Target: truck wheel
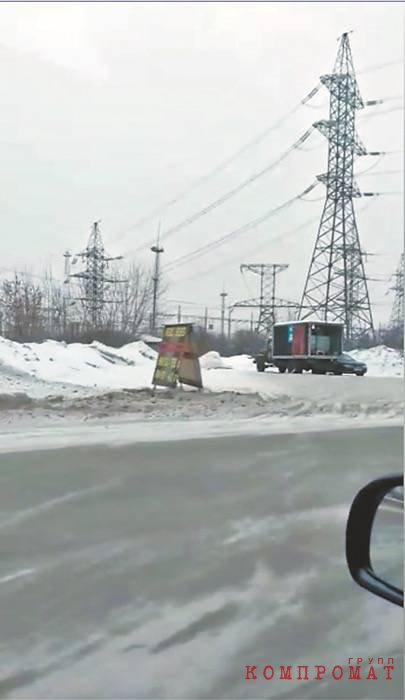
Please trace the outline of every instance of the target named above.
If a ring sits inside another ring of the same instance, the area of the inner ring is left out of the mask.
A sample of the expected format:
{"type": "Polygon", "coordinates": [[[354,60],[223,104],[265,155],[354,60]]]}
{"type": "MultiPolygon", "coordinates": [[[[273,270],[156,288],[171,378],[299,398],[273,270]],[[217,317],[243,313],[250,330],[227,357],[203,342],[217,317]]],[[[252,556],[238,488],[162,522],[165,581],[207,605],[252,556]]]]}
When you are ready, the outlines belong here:
{"type": "Polygon", "coordinates": [[[280,366],[278,367],[279,373],[285,373],[286,371],[286,367],[284,366],[280,366]]]}
{"type": "Polygon", "coordinates": [[[334,371],[334,373],[333,374],[337,376],[342,376],[343,372],[341,371],[334,371]]]}
{"type": "Polygon", "coordinates": [[[312,374],[320,375],[324,375],[325,373],[325,371],[324,370],[316,369],[312,369],[312,374]]]}

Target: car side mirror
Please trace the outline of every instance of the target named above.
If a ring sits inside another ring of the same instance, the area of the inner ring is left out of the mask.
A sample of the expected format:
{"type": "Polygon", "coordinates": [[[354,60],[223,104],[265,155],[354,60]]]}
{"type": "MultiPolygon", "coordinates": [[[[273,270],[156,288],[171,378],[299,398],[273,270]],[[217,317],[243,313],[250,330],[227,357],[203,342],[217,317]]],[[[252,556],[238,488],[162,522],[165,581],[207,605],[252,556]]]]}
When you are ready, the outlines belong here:
{"type": "Polygon", "coordinates": [[[404,478],[399,475],[374,480],[361,489],[352,503],[347,523],[346,534],[346,558],[350,573],[355,582],[374,594],[400,606],[404,605],[403,582],[404,512],[403,488],[404,478]]]}

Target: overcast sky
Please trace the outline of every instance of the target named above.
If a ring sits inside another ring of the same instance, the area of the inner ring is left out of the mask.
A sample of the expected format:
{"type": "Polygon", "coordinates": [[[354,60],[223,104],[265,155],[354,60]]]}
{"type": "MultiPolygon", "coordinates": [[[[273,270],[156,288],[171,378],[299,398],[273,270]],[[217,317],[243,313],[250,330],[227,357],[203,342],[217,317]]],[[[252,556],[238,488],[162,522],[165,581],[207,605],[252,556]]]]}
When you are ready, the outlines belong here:
{"type": "MultiPolygon", "coordinates": [[[[92,221],[99,219],[107,250],[151,265],[152,256],[147,247],[135,256],[133,251],[154,238],[159,217],[163,232],[213,201],[253,173],[273,161],[317,120],[328,117],[328,95],[324,87],[308,106],[302,106],[265,139],[157,217],[138,227],[133,226],[166,200],[171,199],[286,114],[333,68],[339,34],[350,29],[353,55],[363,99],[392,98],[382,106],[364,108],[357,121],[359,134],[368,149],[394,151],[357,180],[362,191],[399,192],[403,186],[403,166],[403,112],[399,110],[403,86],[403,3],[4,3],[0,4],[1,171],[0,194],[1,266],[39,271],[51,262],[56,275],[62,276],[64,249],[79,251],[85,246],[92,221]]],[[[279,295],[291,299],[300,298],[322,210],[324,190],[320,183],[305,202],[298,202],[260,226],[167,275],[172,299],[187,300],[215,309],[224,284],[230,302],[256,295],[256,279],[238,272],[241,262],[282,262],[290,265],[279,277],[279,295]],[[292,234],[286,234],[313,218],[313,223],[292,234]]],[[[193,224],[166,239],[163,259],[165,263],[220,237],[299,193],[327,168],[326,140],[317,132],[269,174],[193,224]]],[[[403,196],[393,194],[356,202],[361,243],[366,250],[380,255],[369,258],[367,270],[371,277],[387,277],[395,270],[403,244],[403,196]]],[[[369,283],[376,321],[384,319],[392,299],[385,296],[389,281],[369,283]]],[[[357,173],[366,170],[377,160],[367,156],[356,163],[357,173]]]]}

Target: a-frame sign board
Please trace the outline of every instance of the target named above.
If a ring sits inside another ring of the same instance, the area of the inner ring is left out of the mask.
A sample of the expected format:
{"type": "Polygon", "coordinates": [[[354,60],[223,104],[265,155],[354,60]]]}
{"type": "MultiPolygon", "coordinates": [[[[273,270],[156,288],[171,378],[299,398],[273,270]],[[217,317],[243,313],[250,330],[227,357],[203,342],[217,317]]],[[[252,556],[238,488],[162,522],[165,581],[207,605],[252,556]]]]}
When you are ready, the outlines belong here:
{"type": "Polygon", "coordinates": [[[190,385],[198,388],[202,388],[202,382],[201,373],[197,350],[192,338],[193,328],[193,324],[173,324],[165,326],[162,341],[159,348],[159,352],[153,377],[152,384],[155,386],[177,387],[177,383],[190,385]]]}

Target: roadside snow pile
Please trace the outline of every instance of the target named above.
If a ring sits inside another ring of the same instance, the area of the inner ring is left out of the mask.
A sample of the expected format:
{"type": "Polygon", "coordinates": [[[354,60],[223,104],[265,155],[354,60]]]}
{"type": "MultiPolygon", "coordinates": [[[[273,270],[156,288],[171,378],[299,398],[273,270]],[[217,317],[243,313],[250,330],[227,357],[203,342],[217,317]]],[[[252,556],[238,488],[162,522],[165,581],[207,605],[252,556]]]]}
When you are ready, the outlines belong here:
{"type": "Polygon", "coordinates": [[[381,345],[368,349],[353,350],[349,354],[359,361],[366,363],[368,368],[367,376],[386,377],[404,376],[404,357],[401,351],[381,345]]]}
{"type": "Polygon", "coordinates": [[[60,383],[84,387],[117,388],[128,386],[140,388],[150,386],[157,352],[152,350],[142,341],[131,343],[119,349],[112,348],[97,342],[87,345],[76,343],[68,344],[51,340],[40,343],[32,343],[22,344],[0,337],[0,391],[22,390],[36,396],[44,394],[44,383],[48,384],[48,395],[50,391],[49,384],[60,383]]]}
{"type": "Polygon", "coordinates": [[[110,358],[114,364],[119,361],[136,366],[148,365],[151,361],[155,362],[158,353],[141,340],[127,344],[118,349],[109,347],[97,341],[93,341],[90,347],[94,347],[106,358],[110,358]]]}
{"type": "Polygon", "coordinates": [[[50,415],[63,417],[70,413],[87,415],[127,413],[152,418],[168,415],[172,418],[222,416],[243,415],[255,417],[258,411],[266,415],[289,417],[293,416],[342,415],[354,417],[377,415],[386,418],[401,415],[403,410],[401,379],[402,361],[399,353],[383,347],[357,351],[357,356],[367,362],[370,372],[365,377],[347,376],[282,375],[272,369],[258,374],[250,356],[245,355],[223,358],[216,352],[209,352],[200,358],[204,391],[199,393],[187,386],[180,399],[168,400],[170,393],[163,389],[150,394],[157,353],[141,340],[116,349],[95,341],[89,345],[51,341],[21,344],[0,337],[0,411],[3,422],[7,420],[8,410],[31,412],[40,410],[50,415]]]}
{"type": "Polygon", "coordinates": [[[225,363],[223,359],[218,352],[214,351],[210,351],[200,357],[200,364],[201,368],[206,370],[217,369],[231,369],[231,367],[225,363]]]}
{"type": "Polygon", "coordinates": [[[243,354],[245,355],[238,355],[225,358],[228,365],[229,364],[231,368],[235,370],[252,371],[256,371],[256,366],[253,361],[253,357],[243,354]]]}

